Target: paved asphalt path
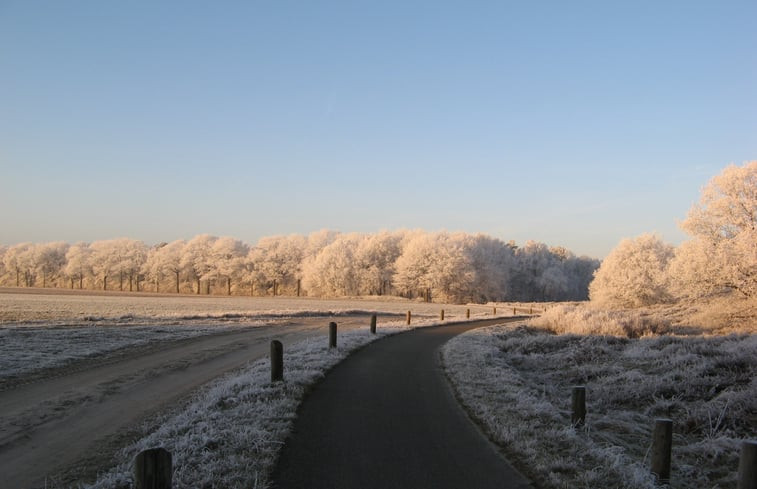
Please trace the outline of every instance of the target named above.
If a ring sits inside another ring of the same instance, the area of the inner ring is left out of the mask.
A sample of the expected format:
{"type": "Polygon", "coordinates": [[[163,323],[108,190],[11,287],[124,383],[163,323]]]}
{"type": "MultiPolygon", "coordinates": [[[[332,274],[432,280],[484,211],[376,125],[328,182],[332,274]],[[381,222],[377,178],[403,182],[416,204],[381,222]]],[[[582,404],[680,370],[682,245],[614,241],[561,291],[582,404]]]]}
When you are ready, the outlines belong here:
{"type": "Polygon", "coordinates": [[[475,328],[508,321],[500,320],[419,329],[380,340],[351,356],[334,368],[306,399],[300,408],[292,433],[283,448],[272,478],[274,489],[310,488],[349,489],[361,488],[428,489],[518,489],[531,488],[530,483],[509,464],[471,421],[458,403],[443,373],[439,358],[440,347],[453,336],[475,328]]]}

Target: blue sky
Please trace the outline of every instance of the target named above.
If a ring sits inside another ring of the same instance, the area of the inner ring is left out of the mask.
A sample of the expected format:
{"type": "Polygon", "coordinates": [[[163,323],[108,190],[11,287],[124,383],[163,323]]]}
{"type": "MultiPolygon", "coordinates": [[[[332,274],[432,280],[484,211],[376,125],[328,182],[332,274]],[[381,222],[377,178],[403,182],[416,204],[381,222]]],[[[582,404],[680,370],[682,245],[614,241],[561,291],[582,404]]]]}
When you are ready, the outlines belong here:
{"type": "Polygon", "coordinates": [[[757,1],[515,2],[300,2],[278,1],[206,2],[0,1],[0,243],[94,240],[125,236],[153,243],[204,234],[229,235],[251,242],[268,235],[312,232],[323,228],[365,232],[401,228],[479,232],[522,243],[530,238],[602,258],[623,238],[654,231],[675,244],[685,237],[677,228],[703,185],[726,165],[757,158],[757,1]]]}

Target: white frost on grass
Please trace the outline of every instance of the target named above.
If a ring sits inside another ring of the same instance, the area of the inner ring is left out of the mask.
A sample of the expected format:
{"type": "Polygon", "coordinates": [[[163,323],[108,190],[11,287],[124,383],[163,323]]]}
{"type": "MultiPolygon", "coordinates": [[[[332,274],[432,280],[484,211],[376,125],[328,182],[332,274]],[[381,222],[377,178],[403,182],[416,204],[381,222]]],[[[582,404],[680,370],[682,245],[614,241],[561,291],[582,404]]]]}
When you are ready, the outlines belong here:
{"type": "Polygon", "coordinates": [[[160,426],[132,445],[125,448],[117,455],[118,465],[100,477],[89,487],[99,489],[130,488],[132,483],[132,462],[138,453],[148,448],[163,447],[172,453],[174,468],[174,488],[265,488],[279,450],[283,444],[296,416],[296,410],[308,389],[330,369],[353,351],[379,338],[417,327],[441,324],[437,321],[425,320],[406,327],[401,321],[380,324],[375,336],[366,329],[346,332],[338,336],[338,348],[329,350],[325,337],[284,346],[284,382],[270,383],[270,362],[268,358],[256,361],[246,367],[211,384],[197,395],[184,407],[151,424],[160,426]]]}
{"type": "Polygon", "coordinates": [[[156,342],[171,341],[216,333],[240,327],[221,324],[222,325],[162,326],[97,326],[47,327],[22,325],[8,326],[0,328],[0,380],[19,376],[47,368],[57,367],[76,360],[95,357],[128,347],[133,347],[156,342]]]}
{"type": "MultiPolygon", "coordinates": [[[[445,368],[465,406],[498,444],[536,480],[548,488],[591,487],[654,488],[649,471],[648,451],[654,418],[667,417],[674,419],[673,486],[681,489],[734,487],[741,440],[757,438],[757,336],[744,334],[725,336],[652,336],[646,327],[628,331],[629,335],[646,334],[634,340],[625,336],[558,334],[526,326],[503,325],[474,330],[453,339],[442,349],[445,368]],[[587,386],[587,426],[577,430],[570,425],[570,394],[572,385],[587,386]]],[[[604,330],[602,325],[575,324],[581,330],[604,330]]],[[[639,324],[635,317],[622,324],[639,324]]]]}

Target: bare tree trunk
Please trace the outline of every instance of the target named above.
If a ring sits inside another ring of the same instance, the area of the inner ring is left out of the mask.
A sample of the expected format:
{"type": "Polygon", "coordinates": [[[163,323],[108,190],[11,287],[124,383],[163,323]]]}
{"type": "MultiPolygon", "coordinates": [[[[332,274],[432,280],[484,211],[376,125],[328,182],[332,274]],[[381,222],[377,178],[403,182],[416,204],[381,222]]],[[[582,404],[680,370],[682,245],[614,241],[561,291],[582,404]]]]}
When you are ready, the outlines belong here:
{"type": "Polygon", "coordinates": [[[130,273],[129,276],[129,291],[132,292],[133,290],[133,274],[130,273]]]}
{"type": "Polygon", "coordinates": [[[179,272],[177,271],[175,272],[176,278],[176,292],[178,295],[179,291],[179,272]]]}
{"type": "Polygon", "coordinates": [[[18,269],[16,269],[16,287],[20,287],[20,270],[18,269]]]}
{"type": "Polygon", "coordinates": [[[228,278],[227,279],[227,295],[231,296],[231,281],[230,277],[228,278]]]}
{"type": "Polygon", "coordinates": [[[197,280],[197,295],[201,294],[200,293],[201,288],[201,282],[199,278],[197,280]]]}
{"type": "Polygon", "coordinates": [[[120,291],[123,291],[123,272],[119,272],[119,287],[120,291]]]}
{"type": "Polygon", "coordinates": [[[103,290],[107,290],[107,276],[104,276],[103,281],[103,290]]]}
{"type": "Polygon", "coordinates": [[[80,275],[80,281],[79,286],[80,284],[80,291],[83,287],[83,275],[84,274],[80,275]]]}

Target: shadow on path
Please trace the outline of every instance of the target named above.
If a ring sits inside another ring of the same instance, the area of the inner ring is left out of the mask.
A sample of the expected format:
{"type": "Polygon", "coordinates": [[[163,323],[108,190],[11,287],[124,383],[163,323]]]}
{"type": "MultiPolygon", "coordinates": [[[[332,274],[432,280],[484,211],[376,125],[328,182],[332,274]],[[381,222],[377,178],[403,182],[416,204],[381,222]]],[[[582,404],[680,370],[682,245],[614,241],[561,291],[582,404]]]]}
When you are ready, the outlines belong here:
{"type": "Polygon", "coordinates": [[[293,430],[281,452],[279,461],[271,478],[275,489],[305,488],[354,489],[384,488],[485,489],[525,489],[533,486],[508,463],[470,420],[456,400],[439,364],[439,349],[449,339],[470,329],[506,321],[500,320],[423,328],[383,339],[352,355],[332,370],[307,398],[300,408],[293,430]]]}

